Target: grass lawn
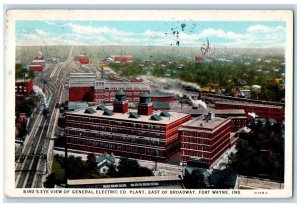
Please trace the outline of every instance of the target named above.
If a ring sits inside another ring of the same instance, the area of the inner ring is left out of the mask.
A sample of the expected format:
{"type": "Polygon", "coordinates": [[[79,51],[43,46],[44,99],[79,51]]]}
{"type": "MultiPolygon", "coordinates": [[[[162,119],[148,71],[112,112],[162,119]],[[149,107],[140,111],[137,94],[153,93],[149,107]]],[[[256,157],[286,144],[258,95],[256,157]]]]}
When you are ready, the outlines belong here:
{"type": "Polygon", "coordinates": [[[65,171],[61,166],[59,162],[54,158],[52,161],[52,173],[55,173],[56,175],[57,182],[58,181],[63,181],[64,179],[64,171],[65,171]]]}

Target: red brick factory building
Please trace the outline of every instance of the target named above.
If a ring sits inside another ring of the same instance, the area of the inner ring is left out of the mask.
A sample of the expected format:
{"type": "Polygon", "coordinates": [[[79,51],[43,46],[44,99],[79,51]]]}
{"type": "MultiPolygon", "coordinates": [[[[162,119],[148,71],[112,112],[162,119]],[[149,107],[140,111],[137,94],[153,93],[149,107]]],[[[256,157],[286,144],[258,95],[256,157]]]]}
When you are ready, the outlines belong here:
{"type": "Polygon", "coordinates": [[[89,62],[90,62],[88,57],[84,55],[77,55],[79,56],[74,56],[74,61],[78,61],[82,64],[89,64],[89,62]]]}
{"type": "Polygon", "coordinates": [[[191,119],[191,115],[189,114],[170,111],[154,111],[152,102],[149,94],[144,94],[140,95],[140,99],[137,110],[132,110],[128,111],[128,102],[126,95],[123,91],[119,91],[115,94],[116,98],[112,106],[108,106],[100,105],[77,111],[67,112],[65,118],[66,127],[65,130],[65,136],[67,140],[67,147],[70,149],[80,150],[88,152],[104,153],[102,152],[112,153],[119,156],[163,162],[167,162],[176,153],[180,151],[180,139],[178,135],[178,130],[181,125],[191,119]]]}
{"type": "Polygon", "coordinates": [[[139,103],[139,93],[150,93],[150,86],[142,82],[123,82],[109,81],[98,79],[94,73],[71,73],[69,81],[69,101],[81,101],[103,103],[113,103],[114,99],[115,99],[115,95],[118,90],[123,90],[126,94],[128,101],[132,103],[139,103]]]}
{"type": "Polygon", "coordinates": [[[15,81],[15,93],[17,97],[17,95],[21,96],[26,97],[30,95],[33,91],[33,81],[30,79],[19,79],[15,81]]]}
{"type": "Polygon", "coordinates": [[[207,168],[211,168],[222,155],[229,150],[230,146],[230,137],[231,119],[230,117],[226,118],[217,117],[212,113],[208,113],[187,122],[182,125],[179,130],[179,136],[181,140],[181,162],[186,163],[192,161],[198,167],[207,168]]]}
{"type": "Polygon", "coordinates": [[[228,102],[215,102],[215,109],[244,109],[246,113],[253,112],[259,116],[259,117],[266,118],[270,118],[274,119],[279,122],[282,122],[284,119],[284,106],[277,105],[263,104],[254,103],[246,102],[237,102],[232,101],[228,102]]]}

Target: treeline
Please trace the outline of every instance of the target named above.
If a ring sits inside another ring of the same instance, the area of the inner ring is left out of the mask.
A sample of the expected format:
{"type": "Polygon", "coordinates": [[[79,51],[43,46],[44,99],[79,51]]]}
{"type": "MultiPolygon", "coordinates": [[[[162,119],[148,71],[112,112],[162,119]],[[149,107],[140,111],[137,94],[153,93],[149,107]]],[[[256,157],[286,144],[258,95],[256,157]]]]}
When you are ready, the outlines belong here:
{"type": "Polygon", "coordinates": [[[282,182],[284,181],[284,135],[283,137],[284,130],[282,125],[276,122],[273,126],[270,122],[267,122],[265,126],[260,122],[251,126],[252,130],[251,132],[242,136],[236,146],[237,152],[236,154],[232,154],[229,156],[230,160],[230,166],[239,174],[246,176],[251,176],[265,178],[274,180],[282,182]]]}
{"type": "Polygon", "coordinates": [[[85,161],[82,160],[81,157],[69,156],[67,162],[65,162],[65,158],[60,155],[55,155],[53,161],[52,168],[52,172],[47,178],[45,183],[45,187],[51,188],[58,184],[63,184],[65,179],[65,171],[67,168],[67,179],[95,179],[106,178],[129,177],[152,176],[153,172],[149,169],[145,167],[141,167],[136,160],[130,160],[126,158],[121,158],[117,166],[115,165],[110,166],[108,172],[105,174],[101,174],[97,168],[97,164],[95,154],[91,153],[87,155],[87,160],[85,161]]]}

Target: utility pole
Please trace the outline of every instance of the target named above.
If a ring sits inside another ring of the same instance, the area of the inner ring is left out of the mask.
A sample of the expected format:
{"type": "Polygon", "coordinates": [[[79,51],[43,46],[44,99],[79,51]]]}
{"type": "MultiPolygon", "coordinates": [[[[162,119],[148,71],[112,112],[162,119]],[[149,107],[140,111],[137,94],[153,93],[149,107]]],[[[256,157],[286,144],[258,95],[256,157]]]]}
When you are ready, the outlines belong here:
{"type": "Polygon", "coordinates": [[[67,138],[64,136],[63,135],[65,146],[65,173],[64,177],[65,181],[65,188],[68,188],[68,175],[67,177],[68,173],[68,155],[67,150],[68,152],[67,145],[67,138]]]}

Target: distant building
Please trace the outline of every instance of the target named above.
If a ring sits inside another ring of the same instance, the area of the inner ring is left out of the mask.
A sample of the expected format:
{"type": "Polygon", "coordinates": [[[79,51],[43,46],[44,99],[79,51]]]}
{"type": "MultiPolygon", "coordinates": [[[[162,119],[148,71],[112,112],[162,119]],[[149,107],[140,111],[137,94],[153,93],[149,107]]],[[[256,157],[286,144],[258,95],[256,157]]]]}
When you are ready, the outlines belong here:
{"type": "Polygon", "coordinates": [[[119,63],[129,63],[133,62],[134,59],[132,55],[112,55],[110,58],[114,61],[112,62],[119,63]]]}
{"type": "Polygon", "coordinates": [[[90,61],[88,57],[84,55],[77,55],[79,56],[74,56],[74,61],[78,61],[82,64],[89,64],[90,61]]]}
{"type": "Polygon", "coordinates": [[[204,60],[205,59],[201,56],[195,56],[195,61],[199,62],[204,60]]]}
{"type": "Polygon", "coordinates": [[[28,66],[29,69],[36,72],[42,72],[44,69],[46,65],[46,63],[43,56],[38,56],[34,58],[28,66]]]}
{"type": "Polygon", "coordinates": [[[251,96],[251,90],[247,89],[241,89],[240,92],[240,96],[244,98],[249,99],[251,96]]]}
{"type": "Polygon", "coordinates": [[[270,118],[274,119],[279,122],[282,122],[284,119],[284,108],[283,106],[275,105],[263,104],[259,104],[247,102],[236,102],[233,101],[229,102],[215,102],[215,108],[218,109],[244,109],[247,114],[253,112],[262,118],[270,118]]]}
{"type": "Polygon", "coordinates": [[[15,121],[15,136],[18,137],[21,133],[23,137],[25,134],[27,123],[28,120],[25,114],[18,114],[20,115],[16,116],[15,121]]]}
{"type": "Polygon", "coordinates": [[[30,79],[19,79],[15,81],[15,93],[16,97],[26,97],[30,95],[32,92],[33,94],[33,81],[30,79]]]}
{"type": "Polygon", "coordinates": [[[68,148],[91,152],[102,153],[107,152],[118,156],[164,162],[166,162],[176,153],[180,150],[180,139],[178,135],[178,130],[181,125],[191,119],[191,115],[187,114],[170,111],[159,111],[153,112],[153,105],[149,94],[141,94],[137,110],[132,110],[128,111],[128,102],[126,95],[123,91],[119,91],[114,95],[116,96],[112,106],[100,105],[81,110],[70,112],[66,112],[65,117],[65,136],[67,140],[67,144],[68,148]]]}
{"type": "Polygon", "coordinates": [[[196,163],[194,167],[211,168],[215,163],[230,147],[230,138],[231,118],[223,118],[217,117],[212,113],[208,113],[185,123],[180,127],[179,131],[179,135],[182,142],[181,145],[181,162],[186,163],[189,161],[196,163]]]}
{"type": "Polygon", "coordinates": [[[128,101],[132,103],[139,103],[139,95],[142,93],[150,93],[150,86],[142,82],[114,82],[97,79],[96,75],[92,73],[70,73],[69,88],[69,101],[81,101],[103,103],[113,103],[114,99],[115,99],[115,95],[118,90],[123,90],[126,94],[128,101]]]}
{"type": "Polygon", "coordinates": [[[173,94],[159,93],[155,92],[150,94],[151,98],[151,102],[153,102],[153,109],[156,110],[170,110],[170,103],[177,100],[173,94]]]}
{"type": "Polygon", "coordinates": [[[215,109],[211,111],[218,117],[226,118],[230,117],[231,119],[231,132],[235,132],[239,130],[241,128],[245,127],[247,124],[248,119],[246,115],[245,110],[241,109],[215,109]]]}

